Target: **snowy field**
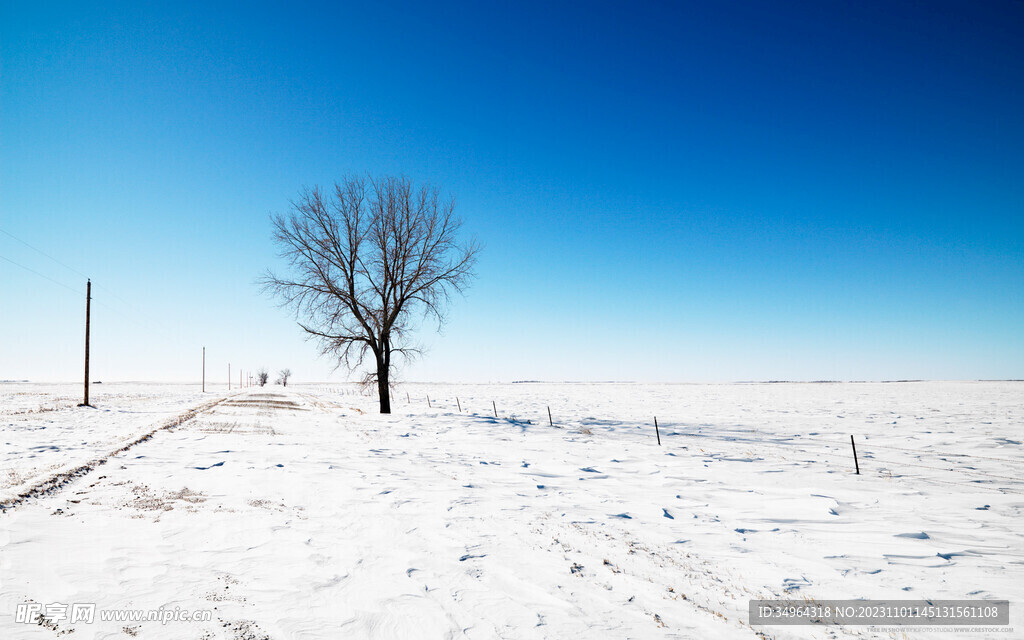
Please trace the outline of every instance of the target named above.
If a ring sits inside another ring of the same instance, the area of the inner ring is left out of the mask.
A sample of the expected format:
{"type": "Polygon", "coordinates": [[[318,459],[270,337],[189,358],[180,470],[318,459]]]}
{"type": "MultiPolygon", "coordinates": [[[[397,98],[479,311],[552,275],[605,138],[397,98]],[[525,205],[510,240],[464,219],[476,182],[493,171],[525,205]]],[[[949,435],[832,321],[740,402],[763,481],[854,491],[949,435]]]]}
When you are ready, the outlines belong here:
{"type": "Polygon", "coordinates": [[[165,421],[204,401],[199,385],[131,384],[100,384],[90,386],[90,402],[95,408],[76,408],[83,400],[83,386],[67,384],[0,384],[0,446],[0,505],[4,505],[28,488],[58,472],[69,470],[109,453],[150,432],[165,421]]]}
{"type": "Polygon", "coordinates": [[[77,385],[0,384],[0,505],[0,638],[143,638],[248,639],[321,638],[946,638],[948,631],[881,632],[862,627],[750,627],[747,610],[749,599],[1010,599],[1012,633],[956,633],[955,637],[1019,637],[1024,631],[1024,490],[1024,383],[1005,382],[933,383],[674,385],[590,384],[404,385],[395,394],[393,415],[379,416],[374,400],[345,385],[305,385],[201,394],[197,386],[106,384],[93,388],[94,409],[79,409],[77,385]],[[55,618],[40,626],[16,623],[16,608],[23,603],[94,603],[98,612],[92,623],[55,618]],[[210,611],[208,622],[100,620],[100,614],[125,611],[210,611]],[[856,437],[861,473],[855,475],[849,435],[856,437]]]}

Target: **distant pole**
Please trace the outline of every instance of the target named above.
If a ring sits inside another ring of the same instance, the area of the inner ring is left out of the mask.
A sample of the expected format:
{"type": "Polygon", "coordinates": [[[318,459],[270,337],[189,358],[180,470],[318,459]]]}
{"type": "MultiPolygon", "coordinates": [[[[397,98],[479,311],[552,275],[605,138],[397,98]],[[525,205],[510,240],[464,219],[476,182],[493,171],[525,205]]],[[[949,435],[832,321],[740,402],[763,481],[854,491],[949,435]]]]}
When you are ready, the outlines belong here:
{"type": "Polygon", "coordinates": [[[90,327],[91,305],[91,279],[87,279],[87,299],[86,318],[85,341],[85,355],[84,378],[84,400],[82,406],[91,406],[89,403],[89,377],[90,355],[90,327]]]}
{"type": "Polygon", "coordinates": [[[202,392],[205,393],[205,345],[202,350],[202,392]]]}
{"type": "Polygon", "coordinates": [[[553,422],[551,414],[550,408],[548,405],[547,410],[549,417],[549,426],[552,426],[553,428],[553,422]]]}
{"type": "Polygon", "coordinates": [[[407,404],[411,404],[411,399],[408,392],[407,393],[407,404]]]}
{"type": "Polygon", "coordinates": [[[458,409],[461,414],[461,404],[458,397],[456,397],[458,409]]]}
{"type": "Polygon", "coordinates": [[[242,373],[243,373],[240,369],[239,374],[239,387],[241,390],[242,386],[242,373]]]}
{"type": "Polygon", "coordinates": [[[432,408],[431,401],[430,403],[429,395],[426,396],[426,397],[428,404],[428,408],[432,408]]]}
{"type": "Polygon", "coordinates": [[[660,436],[660,432],[658,428],[657,418],[655,417],[654,419],[656,430],[657,441],[659,446],[661,446],[660,436]]]}
{"type": "Polygon", "coordinates": [[[228,389],[230,392],[231,388],[231,371],[230,362],[228,365],[228,389]]]}
{"type": "Polygon", "coordinates": [[[853,451],[854,458],[855,460],[856,474],[859,475],[859,463],[857,459],[856,447],[855,446],[854,437],[851,433],[850,440],[851,438],[851,444],[853,451]]]}
{"type": "Polygon", "coordinates": [[[495,401],[492,400],[492,406],[494,410],[494,415],[496,419],[498,416],[497,412],[496,407],[495,401]]]}

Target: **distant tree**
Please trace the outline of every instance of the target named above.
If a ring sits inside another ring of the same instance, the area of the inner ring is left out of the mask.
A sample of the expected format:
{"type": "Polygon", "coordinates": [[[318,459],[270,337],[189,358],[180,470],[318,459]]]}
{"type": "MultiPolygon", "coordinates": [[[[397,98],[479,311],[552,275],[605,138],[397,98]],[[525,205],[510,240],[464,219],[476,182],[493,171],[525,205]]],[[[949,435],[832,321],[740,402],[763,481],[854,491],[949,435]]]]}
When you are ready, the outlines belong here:
{"type": "Polygon", "coordinates": [[[256,375],[258,384],[262,387],[266,385],[268,381],[269,375],[266,368],[261,368],[257,371],[256,375]]]}
{"type": "Polygon", "coordinates": [[[279,383],[286,387],[289,378],[291,377],[292,373],[287,367],[279,372],[279,383]]]}
{"type": "Polygon", "coordinates": [[[365,178],[349,177],[334,185],[333,195],[325,195],[319,187],[303,190],[287,215],[273,215],[274,237],[292,272],[284,277],[268,271],[263,280],[264,289],[279,296],[284,306],[293,308],[303,330],[320,342],[321,354],[336,357],[338,365],[353,370],[361,366],[368,355],[373,361],[363,381],[377,386],[381,413],[390,413],[390,380],[398,355],[408,358],[420,352],[408,342],[417,320],[433,317],[441,328],[451,294],[464,291],[472,278],[478,247],[475,242],[460,244],[456,236],[462,222],[454,214],[454,200],[441,200],[438,190],[427,185],[415,190],[406,177],[365,178]]]}

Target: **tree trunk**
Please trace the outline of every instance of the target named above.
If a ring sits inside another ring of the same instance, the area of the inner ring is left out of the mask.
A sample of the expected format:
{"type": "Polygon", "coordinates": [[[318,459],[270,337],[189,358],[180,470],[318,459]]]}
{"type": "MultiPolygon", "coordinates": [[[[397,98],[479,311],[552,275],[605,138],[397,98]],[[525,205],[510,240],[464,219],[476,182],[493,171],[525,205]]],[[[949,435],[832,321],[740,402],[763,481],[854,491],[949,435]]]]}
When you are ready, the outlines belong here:
{"type": "Polygon", "coordinates": [[[389,365],[384,363],[382,360],[378,360],[377,367],[377,378],[380,408],[380,414],[391,414],[389,380],[388,376],[389,365]]]}

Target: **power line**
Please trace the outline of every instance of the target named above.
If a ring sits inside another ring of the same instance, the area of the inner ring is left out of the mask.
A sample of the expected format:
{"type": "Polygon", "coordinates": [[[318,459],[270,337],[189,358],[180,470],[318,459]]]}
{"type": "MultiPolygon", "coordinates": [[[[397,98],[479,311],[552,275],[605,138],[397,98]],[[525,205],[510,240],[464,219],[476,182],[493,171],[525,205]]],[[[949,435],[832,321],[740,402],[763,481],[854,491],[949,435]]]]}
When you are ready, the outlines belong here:
{"type": "MultiPolygon", "coordinates": [[[[171,332],[170,327],[157,319],[149,317],[123,298],[119,296],[109,287],[98,283],[95,288],[99,289],[118,301],[125,307],[124,311],[119,311],[106,304],[94,296],[93,300],[99,305],[111,311],[118,317],[148,332],[154,331],[157,327],[153,326],[154,321],[164,331],[171,332]],[[124,316],[125,311],[142,319],[142,323],[124,316]]],[[[20,243],[59,265],[83,277],[90,278],[89,276],[46,253],[33,245],[1,228],[0,232],[20,243]]],[[[29,268],[5,258],[3,259],[74,292],[80,295],[79,291],[29,268]]]]}
{"type": "MultiPolygon", "coordinates": [[[[154,326],[147,326],[135,320],[118,310],[93,297],[93,302],[98,305],[112,312],[113,316],[147,332],[153,332],[154,326]]],[[[47,276],[41,273],[14,261],[4,256],[0,255],[0,259],[10,263],[35,275],[61,287],[73,293],[77,296],[81,296],[81,291],[47,276]]]]}
{"type": "MultiPolygon", "coordinates": [[[[137,307],[118,295],[107,286],[97,285],[97,288],[104,292],[109,296],[119,301],[124,308],[120,311],[111,307],[95,297],[91,297],[93,302],[110,311],[113,317],[141,329],[147,333],[161,332],[165,334],[165,338],[173,334],[174,330],[169,325],[157,318],[144,313],[137,307]]],[[[60,266],[78,275],[90,280],[89,276],[5,230],[0,227],[0,233],[18,242],[60,266]]],[[[72,292],[77,296],[81,295],[80,291],[4,256],[0,255],[1,259],[35,275],[72,292]]]]}
{"type": "Polygon", "coordinates": [[[81,292],[65,284],[51,278],[30,268],[20,264],[1,255],[0,258],[14,265],[32,273],[40,277],[66,289],[67,289],[79,296],[81,292]]]}
{"type": "MultiPolygon", "coordinates": [[[[31,273],[66,289],[79,296],[81,295],[81,291],[63,283],[53,279],[41,273],[14,261],[1,255],[0,258],[31,273]]],[[[95,297],[92,298],[99,305],[115,313],[119,313],[116,310],[100,301],[96,301],[95,297]]]]}
{"type": "MultiPolygon", "coordinates": [[[[57,264],[83,277],[89,278],[91,277],[59,260],[31,244],[3,229],[0,229],[0,233],[2,233],[36,252],[57,264]]],[[[129,304],[104,285],[97,285],[97,287],[107,291],[111,296],[125,304],[129,304]]]]}
{"type": "Polygon", "coordinates": [[[46,253],[25,241],[17,237],[3,229],[0,229],[0,233],[2,233],[35,251],[40,254],[61,266],[83,277],[89,278],[89,276],[69,266],[46,253]]]}

